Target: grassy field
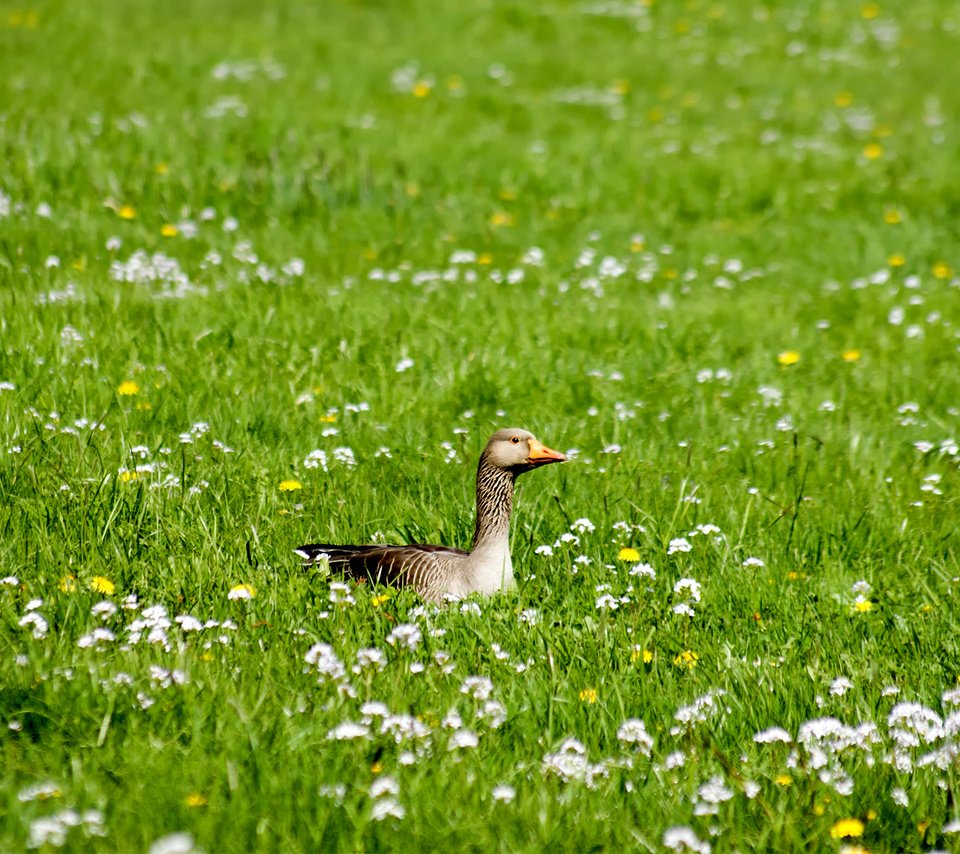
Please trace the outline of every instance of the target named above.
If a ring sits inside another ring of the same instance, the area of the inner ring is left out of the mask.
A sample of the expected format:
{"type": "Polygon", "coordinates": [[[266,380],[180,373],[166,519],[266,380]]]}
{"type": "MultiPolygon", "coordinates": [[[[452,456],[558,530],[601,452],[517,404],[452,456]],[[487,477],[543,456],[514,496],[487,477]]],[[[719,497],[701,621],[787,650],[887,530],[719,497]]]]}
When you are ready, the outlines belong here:
{"type": "Polygon", "coordinates": [[[953,78],[960,47],[960,9],[948,0],[907,3],[619,0],[466,3],[50,2],[0,9],[0,851],[180,851],[960,851],[960,639],[957,504],[960,481],[960,91],[953,78]],[[496,427],[523,426],[575,459],[521,479],[512,536],[518,591],[434,608],[405,593],[347,587],[299,564],[291,549],[305,541],[470,543],[476,456],[496,427]]]}

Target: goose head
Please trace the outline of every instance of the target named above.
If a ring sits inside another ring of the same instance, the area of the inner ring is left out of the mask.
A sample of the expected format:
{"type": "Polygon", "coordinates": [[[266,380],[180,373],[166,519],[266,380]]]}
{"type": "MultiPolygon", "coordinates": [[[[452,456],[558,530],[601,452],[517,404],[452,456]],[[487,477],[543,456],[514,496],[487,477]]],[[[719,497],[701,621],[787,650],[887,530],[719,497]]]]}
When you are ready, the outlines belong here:
{"type": "Polygon", "coordinates": [[[563,454],[546,447],[530,432],[519,428],[507,428],[495,432],[489,439],[481,459],[494,466],[516,475],[553,462],[564,462],[568,458],[563,454]]]}

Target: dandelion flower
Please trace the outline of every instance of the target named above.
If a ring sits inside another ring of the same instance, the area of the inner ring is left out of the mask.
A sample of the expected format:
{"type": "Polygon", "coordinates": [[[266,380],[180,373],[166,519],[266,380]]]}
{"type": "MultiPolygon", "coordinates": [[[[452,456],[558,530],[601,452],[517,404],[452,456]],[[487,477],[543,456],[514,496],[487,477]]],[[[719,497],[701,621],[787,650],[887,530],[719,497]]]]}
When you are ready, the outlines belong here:
{"type": "Polygon", "coordinates": [[[512,227],[515,223],[515,219],[513,215],[509,213],[501,211],[497,211],[490,218],[490,225],[494,227],[512,227]]]}
{"type": "Polygon", "coordinates": [[[90,586],[92,590],[103,595],[113,595],[115,591],[115,584],[104,576],[95,576],[91,579],[90,586]]]}
{"type": "Polygon", "coordinates": [[[127,220],[133,220],[136,216],[136,211],[134,207],[130,205],[122,205],[117,211],[118,216],[122,219],[127,220]]]}
{"type": "Polygon", "coordinates": [[[640,560],[639,552],[635,548],[625,547],[620,550],[618,554],[618,559],[627,562],[636,562],[640,560]]]}
{"type": "Polygon", "coordinates": [[[778,363],[782,366],[791,366],[797,364],[800,360],[800,356],[799,352],[790,350],[791,351],[784,351],[778,354],[777,359],[778,363]]]}
{"type": "Polygon", "coordinates": [[[674,664],[679,667],[686,667],[687,669],[691,669],[695,667],[699,660],[699,656],[697,653],[690,650],[686,650],[679,654],[674,659],[674,664]]]}
{"type": "Polygon", "coordinates": [[[869,144],[864,148],[863,153],[864,157],[869,160],[876,160],[881,158],[884,153],[882,146],[878,143],[874,142],[869,144]]]}
{"type": "Polygon", "coordinates": [[[207,805],[208,801],[206,797],[203,794],[194,792],[187,795],[184,799],[184,804],[189,807],[194,808],[202,807],[207,805]]]}
{"type": "Polygon", "coordinates": [[[884,213],[884,223],[891,225],[895,225],[902,222],[903,216],[899,210],[895,208],[888,208],[884,213]]]}
{"type": "Polygon", "coordinates": [[[837,839],[862,836],[864,831],[864,824],[860,819],[854,818],[847,818],[837,822],[831,827],[830,834],[831,838],[837,839]]]}
{"type": "Polygon", "coordinates": [[[786,774],[780,774],[773,780],[776,784],[782,787],[788,787],[792,784],[792,780],[790,776],[786,774]]]}
{"type": "Polygon", "coordinates": [[[902,267],[906,262],[905,256],[900,253],[895,253],[888,257],[887,262],[889,266],[894,267],[902,267]]]}
{"type": "Polygon", "coordinates": [[[282,492],[290,492],[297,491],[302,489],[302,485],[300,481],[293,479],[288,479],[280,482],[278,489],[282,492]]]}
{"type": "Polygon", "coordinates": [[[872,611],[874,606],[870,600],[860,594],[856,599],[853,605],[854,611],[858,613],[866,613],[872,611]]]}
{"type": "Polygon", "coordinates": [[[178,234],[178,230],[177,226],[173,224],[168,223],[161,226],[161,236],[169,238],[174,237],[178,234]]]}
{"type": "Polygon", "coordinates": [[[117,393],[122,396],[133,396],[139,393],[140,389],[139,385],[135,382],[131,380],[124,380],[116,389],[117,393]]]}
{"type": "Polygon", "coordinates": [[[951,277],[953,272],[950,266],[946,263],[942,261],[938,261],[932,268],[932,272],[935,278],[943,280],[951,277]]]}
{"type": "Polygon", "coordinates": [[[842,359],[847,362],[854,362],[859,360],[861,356],[861,352],[856,349],[851,349],[843,352],[842,355],[842,359]]]}
{"type": "Polygon", "coordinates": [[[245,600],[254,598],[256,594],[255,588],[249,584],[244,583],[232,586],[227,596],[229,600],[245,600]]]}
{"type": "Polygon", "coordinates": [[[585,688],[579,692],[579,700],[588,704],[596,704],[598,695],[595,688],[585,688]]]}
{"type": "Polygon", "coordinates": [[[60,579],[59,588],[62,592],[74,592],[77,588],[77,584],[75,576],[71,575],[65,575],[60,579]]]}
{"type": "Polygon", "coordinates": [[[426,80],[420,80],[415,83],[411,93],[417,98],[426,98],[432,92],[432,84],[426,80]]]}

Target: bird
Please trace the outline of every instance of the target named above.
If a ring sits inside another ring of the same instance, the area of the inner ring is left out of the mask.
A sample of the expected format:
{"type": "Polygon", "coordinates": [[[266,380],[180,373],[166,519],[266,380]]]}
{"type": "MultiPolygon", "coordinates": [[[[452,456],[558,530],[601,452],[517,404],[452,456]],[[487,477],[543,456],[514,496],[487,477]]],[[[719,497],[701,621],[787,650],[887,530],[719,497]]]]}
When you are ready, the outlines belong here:
{"type": "Polygon", "coordinates": [[[306,566],[327,562],[332,571],[355,580],[413,589],[425,600],[438,604],[447,599],[459,599],[474,593],[489,595],[515,587],[509,540],[509,526],[512,510],[515,480],[519,475],[548,464],[567,461],[566,455],[545,446],[528,430],[507,427],[492,434],[480,456],[476,479],[476,523],[470,551],[438,545],[386,545],[380,544],[358,545],[308,544],[294,549],[306,566]]]}

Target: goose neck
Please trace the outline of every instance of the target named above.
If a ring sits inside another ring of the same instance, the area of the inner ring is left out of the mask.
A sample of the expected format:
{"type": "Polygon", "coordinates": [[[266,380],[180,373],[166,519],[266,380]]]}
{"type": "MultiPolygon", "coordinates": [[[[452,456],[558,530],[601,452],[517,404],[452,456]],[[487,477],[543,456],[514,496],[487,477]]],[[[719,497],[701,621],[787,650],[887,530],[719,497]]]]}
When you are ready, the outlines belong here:
{"type": "Polygon", "coordinates": [[[512,473],[481,458],[477,474],[476,515],[476,525],[472,546],[472,550],[485,546],[509,542],[509,525],[512,508],[515,477],[512,473]]]}

